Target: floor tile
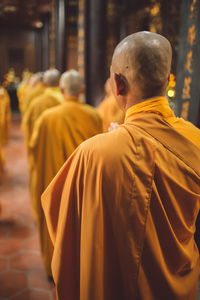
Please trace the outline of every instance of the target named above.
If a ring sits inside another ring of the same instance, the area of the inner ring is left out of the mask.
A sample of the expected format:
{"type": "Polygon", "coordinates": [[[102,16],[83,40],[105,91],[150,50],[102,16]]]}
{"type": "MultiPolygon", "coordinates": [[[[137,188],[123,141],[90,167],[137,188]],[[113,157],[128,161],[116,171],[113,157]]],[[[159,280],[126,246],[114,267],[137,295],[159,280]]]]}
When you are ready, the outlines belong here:
{"type": "Polygon", "coordinates": [[[25,245],[25,249],[29,250],[33,250],[40,251],[40,247],[38,235],[36,235],[26,240],[25,245]]]}
{"type": "Polygon", "coordinates": [[[37,287],[48,290],[53,290],[55,288],[54,284],[47,281],[46,275],[44,271],[42,270],[35,270],[29,274],[29,284],[31,288],[37,288],[37,287]]]}
{"type": "Polygon", "coordinates": [[[2,272],[6,271],[8,267],[8,263],[6,258],[0,258],[0,272],[2,272]]]}
{"type": "Polygon", "coordinates": [[[23,248],[23,244],[21,240],[11,239],[12,238],[8,238],[6,239],[0,240],[0,256],[9,256],[19,252],[23,248]]]}
{"type": "Polygon", "coordinates": [[[3,297],[10,297],[20,291],[27,287],[28,282],[25,274],[23,274],[15,272],[8,272],[0,274],[0,296],[3,297]]]}
{"type": "Polygon", "coordinates": [[[42,264],[41,256],[39,252],[37,254],[37,252],[35,253],[27,251],[24,251],[15,256],[10,259],[10,265],[11,269],[19,270],[24,271],[29,271],[32,269],[41,268],[43,267],[42,264]]]}
{"type": "Polygon", "coordinates": [[[27,290],[20,294],[16,296],[10,298],[10,300],[51,300],[50,294],[49,292],[41,291],[30,289],[27,290]]]}
{"type": "Polygon", "coordinates": [[[23,135],[20,129],[20,120],[18,115],[12,123],[11,132],[11,137],[9,141],[4,147],[5,158],[6,160],[4,175],[0,187],[0,200],[2,207],[0,218],[0,300],[55,300],[55,287],[47,281],[41,258],[38,234],[36,225],[32,215],[29,188],[29,182],[27,158],[23,135]]]}

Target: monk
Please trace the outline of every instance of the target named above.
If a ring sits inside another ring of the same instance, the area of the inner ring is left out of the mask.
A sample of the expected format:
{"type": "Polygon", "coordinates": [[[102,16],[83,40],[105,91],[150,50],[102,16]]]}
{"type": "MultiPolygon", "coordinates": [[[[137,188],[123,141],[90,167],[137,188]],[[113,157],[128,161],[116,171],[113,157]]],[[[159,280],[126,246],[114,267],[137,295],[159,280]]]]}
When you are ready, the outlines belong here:
{"type": "Polygon", "coordinates": [[[59,71],[55,69],[51,69],[44,72],[43,83],[46,88],[45,89],[44,93],[43,93],[37,97],[32,101],[27,109],[26,114],[24,115],[22,127],[24,128],[25,135],[27,144],[29,143],[31,135],[32,135],[33,128],[36,121],[45,110],[54,106],[58,105],[62,102],[64,101],[63,96],[59,88],[60,73],[59,71]]]}
{"type": "Polygon", "coordinates": [[[52,269],[59,300],[136,300],[174,300],[195,300],[199,271],[199,254],[194,239],[195,223],[199,209],[200,199],[200,130],[188,122],[176,117],[170,108],[165,93],[171,66],[172,51],[169,41],[159,34],[148,32],[139,32],[127,37],[119,43],[114,52],[110,71],[112,89],[118,104],[126,114],[125,123],[109,133],[98,135],[81,144],[69,158],[43,194],[42,201],[49,231],[54,247],[52,269]]]}
{"type": "Polygon", "coordinates": [[[98,107],[98,111],[103,121],[103,131],[106,132],[108,131],[111,125],[111,123],[115,123],[122,124],[124,121],[125,114],[124,113],[119,107],[116,102],[115,98],[112,92],[110,85],[110,79],[108,79],[105,84],[105,97],[98,107]]]}
{"type": "Polygon", "coordinates": [[[21,112],[23,112],[23,108],[26,95],[28,92],[29,87],[29,83],[31,79],[32,74],[30,72],[26,72],[24,75],[22,80],[18,86],[17,91],[17,96],[19,104],[19,108],[21,112]]]}
{"type": "Polygon", "coordinates": [[[11,122],[11,113],[10,102],[10,98],[8,93],[5,88],[4,88],[0,86],[0,117],[1,131],[0,136],[1,134],[1,139],[0,143],[3,144],[4,144],[8,141],[9,137],[10,126],[11,122]]]}
{"type": "Polygon", "coordinates": [[[43,93],[45,89],[45,87],[43,83],[43,73],[41,72],[37,72],[31,77],[28,83],[28,87],[26,90],[25,99],[24,97],[23,104],[22,113],[25,114],[30,104],[35,98],[43,93]]]}
{"type": "Polygon", "coordinates": [[[79,96],[84,90],[83,79],[76,70],[72,70],[62,74],[60,81],[60,86],[64,99],[64,103],[53,108],[46,110],[36,122],[29,145],[29,149],[33,164],[31,172],[31,190],[33,211],[36,218],[39,230],[42,255],[46,271],[49,277],[51,275],[51,264],[53,247],[47,229],[44,214],[41,205],[41,195],[61,167],[78,145],[87,139],[101,132],[102,132],[102,123],[100,117],[95,109],[88,105],[79,102],[79,96]]]}

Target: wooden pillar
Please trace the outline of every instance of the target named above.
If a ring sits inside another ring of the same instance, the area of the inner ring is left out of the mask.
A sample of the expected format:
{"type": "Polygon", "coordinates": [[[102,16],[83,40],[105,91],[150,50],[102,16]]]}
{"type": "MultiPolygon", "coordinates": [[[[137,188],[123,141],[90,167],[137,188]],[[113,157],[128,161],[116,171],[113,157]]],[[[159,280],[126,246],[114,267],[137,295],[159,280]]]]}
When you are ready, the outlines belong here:
{"type": "Polygon", "coordinates": [[[56,14],[55,23],[55,33],[56,31],[55,40],[55,65],[58,70],[62,72],[64,72],[66,68],[66,20],[66,0],[57,0],[55,3],[55,16],[56,14]]]}
{"type": "MultiPolygon", "coordinates": [[[[77,58],[78,54],[77,54],[79,46],[78,31],[79,15],[79,11],[81,15],[82,14],[82,10],[77,9],[81,4],[83,2],[82,0],[78,1],[73,0],[69,0],[67,1],[66,14],[66,41],[65,39],[66,50],[65,61],[66,69],[77,69],[77,58]]],[[[83,29],[81,30],[84,30],[84,22],[82,20],[83,26],[82,24],[83,29]]]]}
{"type": "Polygon", "coordinates": [[[95,106],[99,101],[102,97],[104,91],[105,69],[106,59],[105,55],[106,27],[106,22],[105,18],[106,14],[106,0],[85,0],[85,63],[85,72],[86,90],[86,101],[91,104],[95,106]]]}
{"type": "Polygon", "coordinates": [[[198,0],[183,0],[181,10],[181,24],[179,44],[178,62],[176,78],[177,79],[176,94],[176,113],[185,119],[190,121],[196,125],[198,125],[199,112],[200,90],[200,42],[199,44],[200,36],[200,8],[198,0]]]}
{"type": "Polygon", "coordinates": [[[42,70],[44,71],[48,69],[49,67],[49,18],[47,18],[44,20],[44,24],[42,36],[42,51],[43,49],[42,58],[42,70]]]}
{"type": "Polygon", "coordinates": [[[56,25],[56,0],[51,0],[51,16],[50,23],[49,40],[49,64],[51,68],[55,68],[56,60],[56,25]]]}
{"type": "Polygon", "coordinates": [[[35,39],[36,57],[36,70],[34,71],[44,71],[48,69],[49,67],[49,19],[47,16],[43,21],[44,24],[42,28],[40,29],[35,30],[35,39]]]}
{"type": "MultiPolygon", "coordinates": [[[[88,63],[86,60],[86,44],[85,37],[86,39],[87,21],[87,13],[85,12],[88,12],[88,1],[83,0],[79,0],[78,17],[78,40],[77,59],[77,66],[78,70],[85,80],[85,82],[87,81],[85,77],[86,65],[88,63]]],[[[87,90],[88,92],[88,87],[87,90]]]]}
{"type": "Polygon", "coordinates": [[[114,50],[116,46],[119,42],[120,41],[121,27],[121,21],[123,21],[120,12],[124,10],[122,4],[121,6],[119,0],[107,0],[106,14],[107,22],[107,31],[106,29],[107,36],[105,36],[106,44],[106,68],[105,73],[106,77],[104,79],[104,83],[110,75],[110,67],[113,54],[114,50]]]}

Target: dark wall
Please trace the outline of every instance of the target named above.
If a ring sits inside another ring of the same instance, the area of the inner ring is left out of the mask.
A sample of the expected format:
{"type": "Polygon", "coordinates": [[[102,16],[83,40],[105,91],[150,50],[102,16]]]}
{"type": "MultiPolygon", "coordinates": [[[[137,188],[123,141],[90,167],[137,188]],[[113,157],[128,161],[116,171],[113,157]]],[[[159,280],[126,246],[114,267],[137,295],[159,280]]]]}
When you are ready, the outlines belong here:
{"type": "Polygon", "coordinates": [[[0,81],[4,80],[3,79],[3,75],[8,72],[8,68],[12,67],[15,69],[17,76],[21,76],[22,71],[27,68],[34,73],[36,68],[35,45],[35,34],[34,30],[28,30],[19,28],[1,28],[0,31],[0,81]]]}

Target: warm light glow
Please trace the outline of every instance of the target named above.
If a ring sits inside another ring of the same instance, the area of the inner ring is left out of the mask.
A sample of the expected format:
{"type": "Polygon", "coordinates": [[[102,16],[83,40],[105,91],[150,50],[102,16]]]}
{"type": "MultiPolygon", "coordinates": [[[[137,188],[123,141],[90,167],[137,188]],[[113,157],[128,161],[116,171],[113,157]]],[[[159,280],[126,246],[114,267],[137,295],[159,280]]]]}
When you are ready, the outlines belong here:
{"type": "Polygon", "coordinates": [[[159,12],[160,8],[159,9],[159,4],[158,4],[154,5],[154,7],[150,10],[152,11],[150,11],[152,16],[156,16],[159,12]]]}
{"type": "Polygon", "coordinates": [[[32,23],[33,26],[37,28],[42,28],[43,27],[43,23],[40,21],[36,21],[32,23]]]}
{"type": "Polygon", "coordinates": [[[175,91],[173,90],[169,90],[167,93],[170,98],[175,96],[175,91]]]}
{"type": "Polygon", "coordinates": [[[175,87],[176,85],[176,83],[173,79],[172,82],[171,80],[169,84],[170,86],[171,87],[175,87]]]}
{"type": "Polygon", "coordinates": [[[12,13],[16,11],[17,11],[17,7],[16,7],[13,5],[8,5],[4,7],[4,12],[7,12],[12,13]]]}
{"type": "Polygon", "coordinates": [[[171,72],[169,80],[172,81],[176,78],[175,77],[171,72]]]}

